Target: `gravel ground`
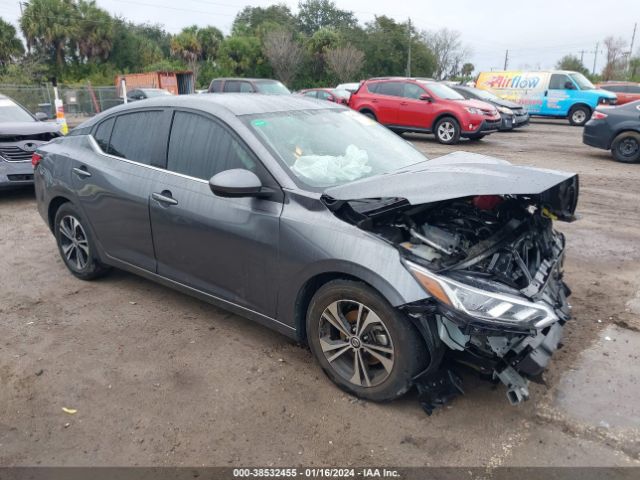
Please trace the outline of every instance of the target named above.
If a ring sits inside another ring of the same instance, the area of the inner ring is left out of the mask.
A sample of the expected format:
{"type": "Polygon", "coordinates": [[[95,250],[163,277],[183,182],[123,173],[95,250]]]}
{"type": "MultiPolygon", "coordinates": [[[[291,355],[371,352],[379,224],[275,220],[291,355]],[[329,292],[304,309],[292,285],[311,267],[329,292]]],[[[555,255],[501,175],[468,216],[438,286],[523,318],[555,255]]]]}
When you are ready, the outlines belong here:
{"type": "Polygon", "coordinates": [[[386,406],[366,403],[343,394],[326,379],[306,348],[251,322],[127,273],[117,272],[100,281],[85,283],[69,275],[58,256],[53,238],[36,211],[32,190],[0,192],[0,465],[218,465],[448,466],[599,465],[640,465],[639,418],[636,405],[640,389],[638,376],[629,374],[628,366],[638,364],[640,315],[640,166],[615,163],[607,153],[581,145],[581,130],[559,122],[537,122],[519,132],[494,134],[479,142],[449,147],[437,144],[430,136],[406,135],[431,158],[458,150],[494,155],[516,163],[578,172],[581,178],[580,221],[557,225],[568,237],[567,280],[572,288],[575,319],[569,324],[564,347],[556,356],[546,376],[547,386],[533,385],[531,400],[518,407],[509,407],[503,390],[469,376],[465,378],[466,393],[429,417],[421,411],[414,393],[386,406]],[[624,349],[611,348],[615,341],[624,343],[624,349]],[[63,412],[62,407],[77,409],[74,415],[63,412]]]}

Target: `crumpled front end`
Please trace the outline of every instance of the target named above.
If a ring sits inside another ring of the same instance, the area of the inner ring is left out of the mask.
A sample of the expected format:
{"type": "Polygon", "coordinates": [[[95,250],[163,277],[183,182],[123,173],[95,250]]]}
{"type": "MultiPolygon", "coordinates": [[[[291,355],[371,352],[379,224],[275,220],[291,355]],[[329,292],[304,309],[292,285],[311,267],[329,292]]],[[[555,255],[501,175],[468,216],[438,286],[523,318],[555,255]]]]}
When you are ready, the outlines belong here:
{"type": "Polygon", "coordinates": [[[553,354],[560,347],[564,326],[570,318],[569,289],[563,279],[565,236],[553,228],[554,220],[573,221],[577,201],[578,177],[573,176],[541,192],[530,195],[478,195],[417,205],[412,205],[399,199],[386,199],[352,202],[334,210],[337,215],[375,233],[394,245],[401,253],[403,263],[426,292],[428,298],[402,307],[423,334],[431,355],[431,365],[415,379],[423,406],[428,412],[462,390],[461,382],[456,370],[459,365],[471,367],[490,380],[502,382],[507,388],[507,397],[513,405],[529,398],[528,381],[539,381],[553,354]]]}

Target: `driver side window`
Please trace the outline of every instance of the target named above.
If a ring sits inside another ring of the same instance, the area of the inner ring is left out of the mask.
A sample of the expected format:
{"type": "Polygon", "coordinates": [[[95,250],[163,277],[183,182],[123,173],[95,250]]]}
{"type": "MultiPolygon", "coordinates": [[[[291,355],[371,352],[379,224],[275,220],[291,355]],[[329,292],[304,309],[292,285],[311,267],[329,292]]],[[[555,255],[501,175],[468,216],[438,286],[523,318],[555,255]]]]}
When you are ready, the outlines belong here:
{"type": "Polygon", "coordinates": [[[256,174],[266,186],[278,186],[271,176],[251,152],[222,124],[204,116],[192,113],[176,111],[173,118],[167,153],[167,170],[207,181],[214,175],[222,171],[233,169],[247,169],[256,174]]]}
{"type": "Polygon", "coordinates": [[[570,85],[570,89],[574,89],[573,83],[567,75],[563,74],[552,74],[549,85],[549,89],[556,90],[565,90],[570,85]]]}

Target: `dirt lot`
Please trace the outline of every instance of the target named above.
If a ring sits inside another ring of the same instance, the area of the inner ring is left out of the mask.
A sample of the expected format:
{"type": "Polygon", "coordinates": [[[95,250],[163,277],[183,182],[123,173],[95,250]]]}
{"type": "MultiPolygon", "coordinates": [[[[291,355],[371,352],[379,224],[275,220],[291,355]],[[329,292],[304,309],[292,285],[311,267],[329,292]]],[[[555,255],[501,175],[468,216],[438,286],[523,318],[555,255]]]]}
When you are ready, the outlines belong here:
{"type": "Polygon", "coordinates": [[[448,147],[437,144],[430,137],[406,136],[432,158],[458,149],[489,154],[518,163],[578,172],[581,177],[580,222],[558,225],[568,236],[567,280],[573,289],[574,320],[570,324],[564,347],[555,358],[546,376],[548,386],[533,385],[531,401],[519,407],[508,406],[504,390],[467,376],[465,380],[466,394],[428,417],[421,410],[414,394],[392,404],[379,405],[358,401],[342,393],[325,378],[307,350],[256,324],[122,271],[90,284],[71,277],[58,257],[53,237],[36,212],[32,190],[0,194],[0,465],[279,465],[283,466],[456,465],[492,467],[518,465],[640,465],[638,357],[640,353],[640,166],[615,163],[607,153],[581,145],[581,130],[559,122],[538,122],[520,132],[492,135],[481,142],[448,147]],[[78,409],[74,416],[63,412],[62,407],[78,409]]]}

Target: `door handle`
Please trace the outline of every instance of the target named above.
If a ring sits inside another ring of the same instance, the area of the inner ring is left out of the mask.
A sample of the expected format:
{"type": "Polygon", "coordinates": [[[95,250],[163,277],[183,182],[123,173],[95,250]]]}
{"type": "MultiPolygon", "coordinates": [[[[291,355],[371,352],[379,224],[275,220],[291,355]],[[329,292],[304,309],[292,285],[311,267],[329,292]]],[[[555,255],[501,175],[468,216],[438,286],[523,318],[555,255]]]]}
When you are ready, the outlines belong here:
{"type": "Polygon", "coordinates": [[[167,190],[165,190],[160,193],[152,193],[152,198],[158,202],[163,204],[170,205],[177,205],[178,201],[172,197],[171,192],[167,190]]]}
{"type": "Polygon", "coordinates": [[[544,94],[545,98],[548,94],[548,90],[545,90],[544,94]]]}
{"type": "Polygon", "coordinates": [[[378,103],[378,100],[377,99],[373,99],[372,98],[371,103],[378,103]]]}
{"type": "Polygon", "coordinates": [[[405,101],[399,103],[401,104],[399,105],[404,106],[408,105],[408,102],[403,102],[405,101]]]}
{"type": "Polygon", "coordinates": [[[78,177],[82,178],[86,178],[91,177],[91,174],[84,165],[80,167],[74,167],[72,170],[78,177]]]}

